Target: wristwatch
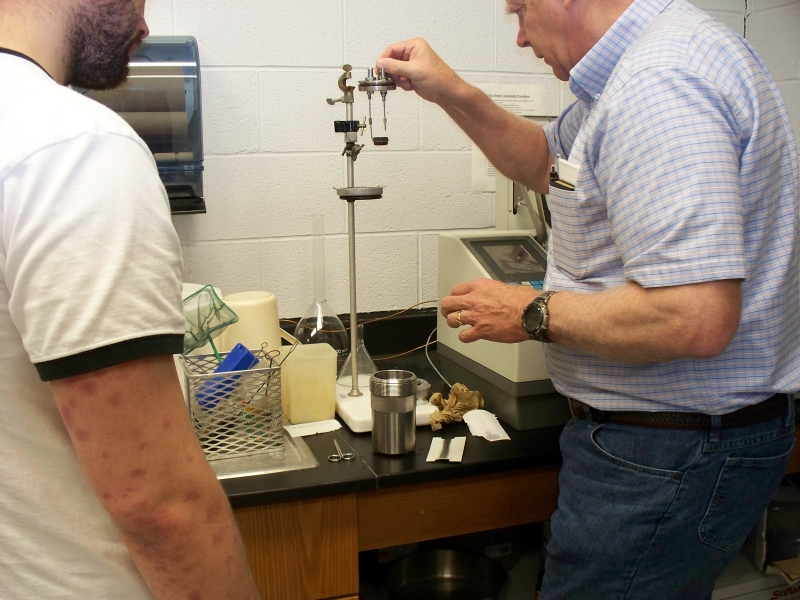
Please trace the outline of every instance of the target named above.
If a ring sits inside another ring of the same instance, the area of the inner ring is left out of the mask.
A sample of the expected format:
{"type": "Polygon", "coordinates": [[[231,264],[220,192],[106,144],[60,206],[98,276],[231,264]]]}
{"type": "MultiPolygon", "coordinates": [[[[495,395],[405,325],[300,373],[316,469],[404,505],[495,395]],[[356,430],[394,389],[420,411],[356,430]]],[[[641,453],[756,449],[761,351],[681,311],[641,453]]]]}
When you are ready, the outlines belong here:
{"type": "Polygon", "coordinates": [[[524,310],[522,314],[522,326],[532,340],[544,343],[550,343],[546,336],[549,326],[550,317],[547,306],[550,299],[556,292],[552,291],[547,291],[536,297],[524,310]]]}

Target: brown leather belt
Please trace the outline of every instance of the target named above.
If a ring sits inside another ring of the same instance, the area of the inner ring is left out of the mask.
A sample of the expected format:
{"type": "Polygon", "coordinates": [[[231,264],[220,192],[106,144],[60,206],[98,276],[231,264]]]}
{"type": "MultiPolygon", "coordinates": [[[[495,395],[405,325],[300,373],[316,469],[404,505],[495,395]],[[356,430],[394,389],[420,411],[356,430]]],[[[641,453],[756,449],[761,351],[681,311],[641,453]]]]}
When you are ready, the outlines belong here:
{"type": "MultiPolygon", "coordinates": [[[[711,416],[702,413],[690,412],[674,412],[668,411],[658,412],[636,411],[605,411],[593,408],[573,398],[568,398],[573,419],[587,419],[585,409],[589,411],[592,420],[596,423],[614,423],[635,426],[668,429],[687,429],[698,430],[709,429],[711,424],[711,416]]],[[[720,416],[721,428],[728,429],[747,426],[765,422],[786,415],[788,408],[788,394],[776,394],[757,404],[744,407],[732,412],[720,416]]]]}

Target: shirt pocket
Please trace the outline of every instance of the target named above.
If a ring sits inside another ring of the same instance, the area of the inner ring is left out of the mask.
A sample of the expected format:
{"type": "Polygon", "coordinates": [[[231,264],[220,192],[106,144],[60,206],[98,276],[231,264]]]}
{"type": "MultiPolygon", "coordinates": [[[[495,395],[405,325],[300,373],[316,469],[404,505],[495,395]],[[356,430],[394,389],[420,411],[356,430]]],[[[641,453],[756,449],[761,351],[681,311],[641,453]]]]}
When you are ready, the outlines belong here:
{"type": "Polygon", "coordinates": [[[586,262],[581,252],[581,247],[579,243],[582,226],[582,220],[579,206],[580,194],[578,190],[572,191],[550,186],[547,198],[547,202],[551,215],[551,229],[549,241],[550,258],[554,266],[576,280],[582,278],[586,272],[586,262]]]}
{"type": "MultiPolygon", "coordinates": [[[[778,455],[763,457],[728,457],[721,471],[709,505],[698,529],[699,538],[705,543],[726,552],[735,550],[741,546],[752,527],[766,508],[774,492],[781,482],[793,449],[794,436],[787,436],[779,441],[783,451],[778,455]]],[[[777,448],[772,446],[774,452],[777,448]]]]}

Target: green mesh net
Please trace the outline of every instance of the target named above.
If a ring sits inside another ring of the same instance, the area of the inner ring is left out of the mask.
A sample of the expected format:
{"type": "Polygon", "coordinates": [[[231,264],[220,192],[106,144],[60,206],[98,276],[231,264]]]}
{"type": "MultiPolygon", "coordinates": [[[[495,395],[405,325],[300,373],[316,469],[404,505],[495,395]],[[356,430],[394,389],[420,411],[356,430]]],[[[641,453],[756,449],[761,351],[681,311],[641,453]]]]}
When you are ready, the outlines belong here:
{"type": "Polygon", "coordinates": [[[238,321],[238,316],[218,296],[211,285],[206,285],[183,300],[183,310],[185,318],[184,355],[211,342],[215,355],[217,353],[212,340],[222,333],[226,327],[238,321]]]}

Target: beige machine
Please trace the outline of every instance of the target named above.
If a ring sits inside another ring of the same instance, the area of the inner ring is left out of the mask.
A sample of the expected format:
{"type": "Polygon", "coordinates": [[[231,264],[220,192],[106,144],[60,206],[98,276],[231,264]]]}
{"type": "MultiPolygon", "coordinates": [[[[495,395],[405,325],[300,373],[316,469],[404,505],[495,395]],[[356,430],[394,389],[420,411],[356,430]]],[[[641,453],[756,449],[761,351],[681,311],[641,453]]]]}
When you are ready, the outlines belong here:
{"type": "MultiPolygon", "coordinates": [[[[546,251],[549,228],[546,198],[498,174],[497,179],[495,229],[453,231],[439,235],[438,265],[438,293],[440,298],[447,296],[454,284],[478,278],[489,278],[515,285],[524,285],[541,289],[546,269],[546,251]]],[[[442,358],[444,374],[451,382],[458,381],[483,393],[487,409],[518,430],[561,425],[569,419],[569,410],[565,399],[555,392],[546,370],[541,343],[530,340],[516,344],[505,344],[481,340],[468,344],[458,341],[458,329],[450,329],[440,312],[438,319],[438,352],[442,358]]]]}

